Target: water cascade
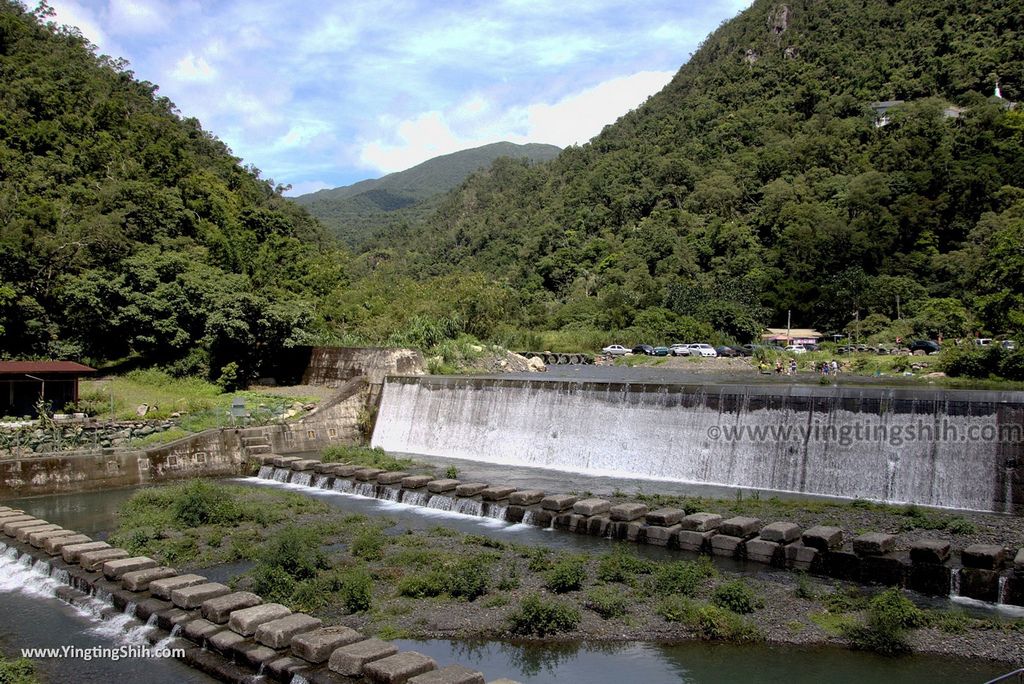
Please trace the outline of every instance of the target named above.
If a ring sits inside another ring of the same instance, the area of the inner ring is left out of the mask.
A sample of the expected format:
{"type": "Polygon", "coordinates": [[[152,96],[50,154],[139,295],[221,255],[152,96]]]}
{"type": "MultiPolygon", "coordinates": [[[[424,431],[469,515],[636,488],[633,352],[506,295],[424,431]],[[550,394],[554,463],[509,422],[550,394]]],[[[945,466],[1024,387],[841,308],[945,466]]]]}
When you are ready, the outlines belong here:
{"type": "Polygon", "coordinates": [[[907,388],[783,385],[678,385],[439,377],[392,377],[385,382],[372,445],[389,451],[611,476],[644,478],[826,496],[999,512],[1024,511],[1024,393],[907,388]]]}

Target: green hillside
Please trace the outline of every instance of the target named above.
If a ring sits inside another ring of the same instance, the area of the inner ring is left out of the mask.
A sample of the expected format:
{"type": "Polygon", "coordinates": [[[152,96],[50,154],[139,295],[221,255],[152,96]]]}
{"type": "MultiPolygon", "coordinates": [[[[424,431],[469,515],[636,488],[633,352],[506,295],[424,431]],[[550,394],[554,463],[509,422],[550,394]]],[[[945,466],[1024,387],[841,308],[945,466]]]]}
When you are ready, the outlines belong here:
{"type": "Polygon", "coordinates": [[[500,157],[523,159],[534,162],[552,160],[561,150],[556,146],[540,144],[519,145],[507,142],[499,142],[434,158],[401,172],[393,173],[378,179],[366,180],[347,186],[324,190],[293,198],[321,221],[328,230],[352,247],[362,247],[372,240],[375,234],[406,225],[418,225],[437,208],[439,197],[459,185],[471,174],[486,167],[500,157]]]}
{"type": "Polygon", "coordinates": [[[223,143],[202,129],[197,120],[183,118],[153,84],[135,80],[124,64],[99,55],[77,32],[56,28],[44,10],[34,15],[12,0],[0,0],[0,354],[10,357],[41,356],[98,361],[129,358],[218,377],[224,365],[243,378],[257,373],[262,362],[287,344],[309,338],[319,327],[315,299],[325,283],[336,284],[338,257],[325,250],[319,224],[250,168],[243,168],[223,143]]]}
{"type": "Polygon", "coordinates": [[[456,270],[480,271],[507,283],[521,298],[520,326],[573,331],[635,329],[637,338],[668,339],[708,325],[739,340],[753,336],[763,323],[783,322],[788,309],[799,324],[841,331],[859,314],[863,333],[952,336],[1019,331],[1024,323],[1024,111],[1008,109],[1008,100],[1024,99],[1024,43],[1020,34],[1021,0],[793,0],[762,0],[712,34],[664,90],[608,128],[590,144],[569,148],[550,164],[533,166],[502,159],[447,197],[427,228],[391,235],[405,270],[420,277],[456,270]],[[905,100],[888,112],[888,124],[880,126],[873,101],[905,100]],[[1007,101],[991,98],[997,78],[1007,101]],[[963,110],[957,118],[943,114],[953,104],[963,110]]]}

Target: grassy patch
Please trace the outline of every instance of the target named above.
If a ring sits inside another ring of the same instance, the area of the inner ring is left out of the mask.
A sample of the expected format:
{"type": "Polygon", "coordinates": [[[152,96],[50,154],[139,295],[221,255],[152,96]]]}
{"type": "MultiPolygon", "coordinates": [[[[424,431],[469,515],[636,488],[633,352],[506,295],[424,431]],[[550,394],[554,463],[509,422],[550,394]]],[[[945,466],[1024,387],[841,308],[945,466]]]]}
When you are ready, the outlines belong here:
{"type": "Polygon", "coordinates": [[[536,636],[541,637],[574,629],[580,622],[581,616],[578,610],[569,604],[541,599],[538,595],[532,594],[522,600],[518,609],[509,616],[508,621],[509,630],[512,634],[520,636],[536,636]]]}
{"type": "Polygon", "coordinates": [[[587,592],[584,602],[585,607],[593,611],[605,619],[620,617],[627,613],[630,600],[627,593],[618,588],[607,586],[593,588],[587,592]]]}
{"type": "Polygon", "coordinates": [[[670,594],[677,594],[687,596],[693,596],[708,580],[717,576],[717,571],[708,557],[702,557],[694,561],[677,561],[660,564],[656,569],[651,577],[650,586],[651,593],[663,595],[670,594]]]}
{"type": "Polygon", "coordinates": [[[717,606],[688,598],[681,595],[676,594],[667,597],[658,605],[657,612],[667,621],[680,623],[684,625],[700,638],[708,640],[747,641],[758,638],[756,629],[735,613],[717,606]]]}
{"type": "Polygon", "coordinates": [[[320,459],[326,463],[343,463],[395,472],[408,468],[414,465],[413,461],[406,459],[398,459],[391,456],[381,449],[361,446],[339,445],[333,445],[322,449],[320,459]]]}
{"type": "Polygon", "coordinates": [[[842,636],[851,628],[856,625],[856,621],[852,616],[827,612],[817,612],[810,615],[810,620],[820,627],[825,632],[833,636],[842,636]]]}
{"type": "Polygon", "coordinates": [[[600,558],[597,568],[597,579],[604,582],[616,582],[630,584],[634,584],[640,575],[649,575],[654,571],[656,564],[637,556],[627,547],[623,544],[617,544],[611,551],[600,558]]]}
{"type": "Polygon", "coordinates": [[[5,684],[37,684],[41,681],[36,674],[34,664],[28,658],[9,659],[0,653],[0,683],[5,684]]]}
{"type": "Polygon", "coordinates": [[[745,580],[735,580],[716,587],[712,597],[712,603],[717,606],[731,611],[738,614],[748,614],[763,606],[762,601],[745,580]]]}
{"type": "Polygon", "coordinates": [[[552,565],[545,575],[545,587],[555,593],[565,593],[581,589],[587,578],[585,557],[573,555],[560,558],[552,565]]]}

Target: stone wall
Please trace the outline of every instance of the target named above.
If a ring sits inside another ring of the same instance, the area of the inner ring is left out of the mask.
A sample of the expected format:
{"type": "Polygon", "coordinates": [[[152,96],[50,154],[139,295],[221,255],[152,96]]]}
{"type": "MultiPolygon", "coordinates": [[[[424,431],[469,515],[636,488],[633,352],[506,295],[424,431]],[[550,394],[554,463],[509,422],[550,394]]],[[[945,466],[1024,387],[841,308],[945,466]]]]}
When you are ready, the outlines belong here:
{"type": "Polygon", "coordinates": [[[312,349],[309,365],[303,377],[303,384],[322,385],[333,387],[339,387],[347,381],[357,377],[364,377],[370,384],[381,385],[387,375],[422,375],[427,371],[424,359],[420,351],[408,349],[321,347],[317,347],[312,349]]]}
{"type": "Polygon", "coordinates": [[[139,439],[171,429],[176,424],[171,420],[141,420],[137,421],[120,421],[111,423],[79,422],[64,424],[58,423],[50,427],[40,427],[34,420],[31,425],[19,426],[15,430],[0,425],[0,454],[15,456],[74,450],[115,448],[129,445],[132,439],[139,439]]]}

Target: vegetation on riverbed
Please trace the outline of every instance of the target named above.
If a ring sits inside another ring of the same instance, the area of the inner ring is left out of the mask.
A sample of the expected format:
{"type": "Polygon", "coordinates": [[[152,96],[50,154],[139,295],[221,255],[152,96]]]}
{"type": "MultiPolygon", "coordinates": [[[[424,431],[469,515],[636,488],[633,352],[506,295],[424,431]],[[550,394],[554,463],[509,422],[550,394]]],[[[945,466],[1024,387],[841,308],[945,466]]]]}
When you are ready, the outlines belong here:
{"type": "Polygon", "coordinates": [[[380,469],[393,472],[404,470],[414,465],[413,460],[395,458],[382,449],[350,445],[331,445],[323,449],[320,454],[320,460],[325,463],[342,463],[380,469]]]}
{"type": "Polygon", "coordinates": [[[0,653],[0,684],[39,684],[41,681],[37,675],[33,662],[26,658],[9,658],[0,653]]]}

